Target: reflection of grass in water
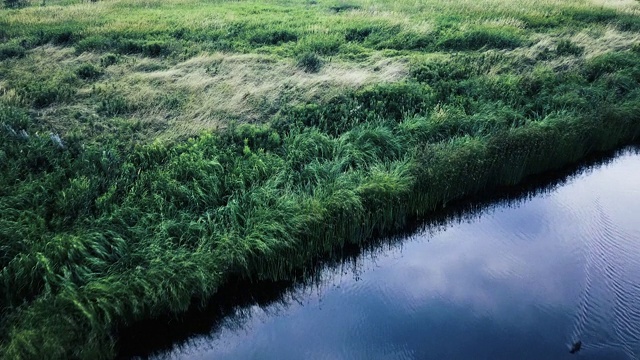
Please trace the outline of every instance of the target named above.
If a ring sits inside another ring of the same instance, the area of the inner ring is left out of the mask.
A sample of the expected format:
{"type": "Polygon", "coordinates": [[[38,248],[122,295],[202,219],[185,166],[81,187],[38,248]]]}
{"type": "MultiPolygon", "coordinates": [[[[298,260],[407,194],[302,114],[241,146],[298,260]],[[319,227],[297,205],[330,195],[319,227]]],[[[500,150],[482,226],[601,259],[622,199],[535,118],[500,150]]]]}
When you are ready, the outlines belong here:
{"type": "Polygon", "coordinates": [[[0,89],[0,308],[0,353],[7,358],[106,358],[116,354],[117,329],[144,319],[181,313],[195,304],[204,304],[230,278],[284,280],[307,271],[319,256],[403,228],[409,219],[424,216],[461,197],[520,182],[525,176],[560,167],[594,152],[607,150],[636,139],[640,131],[639,68],[634,5],[593,9],[582,2],[548,1],[517,6],[505,1],[461,2],[353,2],[360,8],[331,12],[332,1],[297,5],[272,2],[123,1],[90,3],[62,2],[0,13],[0,35],[3,39],[0,89]],[[308,73],[295,66],[301,54],[316,54],[323,62],[317,73],[308,73]]]}
{"type": "Polygon", "coordinates": [[[287,294],[294,294],[297,288],[292,281],[274,282],[268,281],[257,283],[253,283],[245,281],[238,281],[221,287],[219,293],[213,296],[210,302],[203,308],[194,309],[184,314],[177,319],[171,316],[163,316],[157,319],[149,320],[137,323],[131,327],[122,329],[123,341],[119,356],[125,357],[153,355],[170,357],[170,350],[179,351],[202,343],[214,341],[218,332],[227,329],[234,331],[242,329],[251,318],[253,312],[252,307],[257,306],[264,309],[275,307],[288,307],[292,300],[287,294]]]}

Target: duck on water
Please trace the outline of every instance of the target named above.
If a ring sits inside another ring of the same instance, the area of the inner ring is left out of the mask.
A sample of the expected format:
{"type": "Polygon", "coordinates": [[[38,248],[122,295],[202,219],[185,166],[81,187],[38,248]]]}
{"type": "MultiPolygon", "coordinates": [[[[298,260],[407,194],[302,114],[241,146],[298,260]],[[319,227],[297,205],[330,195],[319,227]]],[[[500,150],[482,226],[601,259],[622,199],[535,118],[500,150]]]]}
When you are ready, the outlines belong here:
{"type": "Polygon", "coordinates": [[[582,344],[582,343],[579,339],[578,341],[572,344],[570,351],[571,354],[574,354],[580,351],[582,344]]]}

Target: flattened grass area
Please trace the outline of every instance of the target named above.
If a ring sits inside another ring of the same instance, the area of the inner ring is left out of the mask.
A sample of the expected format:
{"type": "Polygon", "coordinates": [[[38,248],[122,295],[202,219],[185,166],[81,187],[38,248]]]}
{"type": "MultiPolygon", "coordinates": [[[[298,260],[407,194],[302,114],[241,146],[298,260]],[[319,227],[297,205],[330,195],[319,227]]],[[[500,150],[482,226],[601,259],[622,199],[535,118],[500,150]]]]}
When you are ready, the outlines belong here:
{"type": "Polygon", "coordinates": [[[47,0],[45,4],[8,1],[0,14],[0,359],[110,359],[117,355],[119,329],[144,319],[181,312],[204,303],[230,278],[282,280],[309,269],[317,258],[339,250],[346,243],[358,243],[402,228],[408,219],[425,216],[450,201],[499,186],[516,184],[526,176],[568,165],[595,151],[605,151],[636,140],[640,134],[640,6],[634,1],[571,0],[393,1],[264,1],[130,0],[87,2],[47,0]]]}

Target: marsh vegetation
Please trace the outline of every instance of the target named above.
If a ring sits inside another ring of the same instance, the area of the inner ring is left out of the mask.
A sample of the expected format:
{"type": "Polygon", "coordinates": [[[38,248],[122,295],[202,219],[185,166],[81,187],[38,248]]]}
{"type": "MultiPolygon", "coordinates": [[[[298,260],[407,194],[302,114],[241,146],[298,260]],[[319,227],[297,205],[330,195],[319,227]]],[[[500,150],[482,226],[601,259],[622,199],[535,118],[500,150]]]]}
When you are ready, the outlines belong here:
{"type": "Polygon", "coordinates": [[[208,308],[181,317],[140,323],[124,336],[120,355],[126,358],[135,354],[152,359],[280,359],[325,358],[353,359],[368,358],[403,359],[529,359],[568,360],[579,351],[580,357],[606,360],[637,359],[640,348],[640,303],[636,283],[640,270],[640,262],[635,255],[640,246],[637,240],[640,228],[634,215],[640,207],[640,192],[636,191],[640,176],[640,153],[634,148],[563,169],[533,177],[514,187],[508,187],[453,203],[411,226],[404,235],[380,238],[329,259],[319,271],[294,283],[276,282],[233,283],[220,289],[208,308]]]}
{"type": "Polygon", "coordinates": [[[640,134],[640,31],[639,4],[633,1],[421,1],[273,1],[121,0],[90,2],[65,0],[0,8],[0,295],[0,358],[112,358],[117,351],[118,330],[143,319],[181,312],[206,302],[230,277],[279,280],[307,271],[319,256],[402,228],[408,219],[423,216],[457,198],[520,182],[526,176],[561,167],[594,152],[606,151],[637,139],[640,134]]]}

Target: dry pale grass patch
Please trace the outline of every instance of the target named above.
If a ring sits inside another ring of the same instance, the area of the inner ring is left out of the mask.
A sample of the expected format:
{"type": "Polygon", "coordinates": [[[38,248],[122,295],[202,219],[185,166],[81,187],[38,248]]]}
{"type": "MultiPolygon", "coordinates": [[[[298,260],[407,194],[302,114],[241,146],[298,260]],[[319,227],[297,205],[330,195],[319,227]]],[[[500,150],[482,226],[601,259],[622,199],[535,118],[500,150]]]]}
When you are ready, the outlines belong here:
{"type": "Polygon", "coordinates": [[[571,37],[570,40],[580,46],[585,47],[585,58],[591,58],[612,51],[619,51],[628,49],[640,41],[640,34],[633,32],[623,32],[611,27],[607,27],[601,34],[593,34],[592,32],[584,31],[577,34],[571,37]]]}
{"type": "MultiPolygon", "coordinates": [[[[139,72],[125,75],[121,82],[136,86],[135,91],[126,95],[134,99],[158,97],[156,92],[174,92],[186,95],[188,101],[177,116],[167,119],[170,124],[171,134],[192,134],[208,129],[224,127],[230,118],[246,121],[264,121],[283,106],[304,102],[322,101],[349,88],[358,88],[369,84],[398,81],[404,78],[408,73],[406,61],[398,59],[375,58],[366,63],[355,64],[335,61],[326,63],[318,73],[307,73],[298,68],[292,60],[285,60],[266,55],[246,54],[229,54],[218,53],[198,56],[164,70],[143,73],[139,72]]],[[[144,113],[145,117],[154,117],[161,116],[161,109],[150,107],[144,113]]]]}
{"type": "Polygon", "coordinates": [[[63,47],[46,44],[30,51],[30,64],[40,70],[45,69],[49,70],[53,68],[61,69],[67,67],[76,65],[87,62],[99,63],[99,55],[87,52],[77,55],[73,47],[63,47]]]}
{"type": "Polygon", "coordinates": [[[566,70],[575,68],[581,65],[586,60],[610,52],[627,50],[640,42],[640,34],[633,32],[627,32],[621,31],[613,27],[608,27],[604,29],[591,29],[582,31],[572,35],[560,35],[542,34],[537,36],[534,40],[532,46],[513,50],[511,53],[517,56],[522,56],[541,63],[545,63],[552,68],[566,70]],[[573,44],[584,50],[582,54],[578,56],[566,56],[554,57],[545,60],[542,55],[546,52],[555,50],[557,46],[563,40],[568,40],[573,44]]]}
{"type": "MultiPolygon", "coordinates": [[[[370,84],[400,81],[408,76],[408,61],[403,58],[386,58],[378,54],[358,63],[327,59],[318,73],[308,73],[297,67],[295,60],[270,55],[215,53],[200,55],[175,64],[168,60],[122,56],[117,64],[102,69],[103,74],[94,81],[85,82],[80,85],[72,99],[52,104],[33,113],[43,127],[64,134],[77,127],[77,120],[68,114],[81,113],[93,119],[120,117],[142,125],[141,131],[149,138],[163,137],[168,138],[194,135],[206,130],[224,128],[231,120],[255,122],[265,121],[283,107],[304,102],[321,102],[350,89],[356,89],[370,84]],[[115,97],[124,99],[132,111],[126,113],[106,114],[99,111],[101,100],[115,97]]],[[[80,64],[90,63],[99,67],[100,55],[88,52],[77,55],[72,48],[45,45],[30,51],[24,62],[29,65],[20,71],[36,70],[53,75],[62,71],[73,73],[80,64]]],[[[0,96],[5,103],[19,104],[20,98],[5,80],[0,80],[0,96]]]]}

